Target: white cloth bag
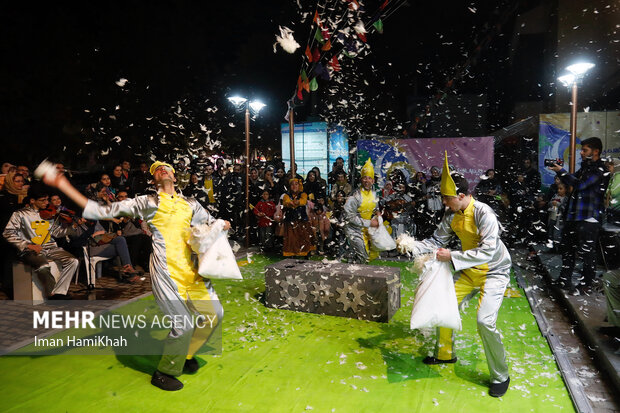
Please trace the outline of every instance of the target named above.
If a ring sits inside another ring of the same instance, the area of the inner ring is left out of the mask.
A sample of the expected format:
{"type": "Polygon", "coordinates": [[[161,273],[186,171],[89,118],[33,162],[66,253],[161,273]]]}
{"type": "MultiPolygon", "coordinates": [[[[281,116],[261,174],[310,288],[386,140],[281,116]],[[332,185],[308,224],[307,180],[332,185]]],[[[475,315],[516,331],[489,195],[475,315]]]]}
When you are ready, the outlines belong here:
{"type": "Polygon", "coordinates": [[[396,243],[388,232],[386,228],[383,224],[383,220],[381,216],[377,216],[379,227],[368,227],[368,234],[372,245],[376,250],[381,251],[388,251],[392,250],[396,248],[396,243]]]}
{"type": "Polygon", "coordinates": [[[198,254],[199,264],[198,272],[202,277],[214,279],[242,279],[242,277],[233,252],[227,238],[228,231],[223,230],[224,220],[217,220],[211,225],[204,224],[192,228],[191,236],[188,242],[193,251],[198,254]]]}
{"type": "Polygon", "coordinates": [[[461,331],[462,326],[455,291],[454,284],[449,262],[444,262],[436,260],[436,251],[424,264],[418,287],[416,289],[410,324],[410,328],[414,329],[438,327],[443,327],[461,331]]]}

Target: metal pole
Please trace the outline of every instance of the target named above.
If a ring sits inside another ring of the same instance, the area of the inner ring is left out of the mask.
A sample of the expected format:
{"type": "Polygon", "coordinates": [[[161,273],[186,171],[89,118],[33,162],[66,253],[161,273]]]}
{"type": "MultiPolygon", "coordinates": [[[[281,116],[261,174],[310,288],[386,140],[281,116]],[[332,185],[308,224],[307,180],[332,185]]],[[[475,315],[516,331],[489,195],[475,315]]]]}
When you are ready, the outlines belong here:
{"type": "Polygon", "coordinates": [[[289,130],[290,152],[290,156],[291,162],[290,166],[291,174],[291,178],[295,178],[296,174],[295,161],[295,154],[294,131],[294,111],[292,102],[289,102],[289,130]]]}
{"type": "Polygon", "coordinates": [[[245,170],[246,174],[245,181],[245,247],[248,248],[249,246],[249,173],[250,151],[250,113],[249,108],[246,103],[245,120],[246,149],[246,165],[245,170]]]}
{"type": "Polygon", "coordinates": [[[572,174],[575,172],[576,140],[577,111],[577,88],[578,90],[577,82],[574,82],[572,86],[572,104],[570,122],[570,141],[569,150],[570,154],[569,163],[569,173],[572,174]]]}

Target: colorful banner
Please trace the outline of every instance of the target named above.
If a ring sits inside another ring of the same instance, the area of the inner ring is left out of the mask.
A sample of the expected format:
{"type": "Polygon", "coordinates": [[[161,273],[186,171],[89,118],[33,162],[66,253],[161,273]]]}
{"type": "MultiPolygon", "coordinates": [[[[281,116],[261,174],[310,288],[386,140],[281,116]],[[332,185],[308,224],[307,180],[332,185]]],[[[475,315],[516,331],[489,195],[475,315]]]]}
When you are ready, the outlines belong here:
{"type": "Polygon", "coordinates": [[[457,138],[394,139],[380,140],[361,140],[357,141],[358,159],[358,165],[362,165],[370,155],[375,167],[375,172],[378,176],[380,188],[386,177],[395,169],[402,169],[408,179],[418,171],[423,171],[428,177],[432,166],[442,168],[444,157],[444,151],[448,151],[448,162],[457,171],[463,174],[470,184],[470,189],[473,189],[487,169],[494,168],[494,144],[493,137],[484,137],[468,138],[457,138]]]}
{"type": "MultiPolygon", "coordinates": [[[[542,181],[543,188],[549,187],[553,183],[556,173],[544,167],[544,159],[563,159],[567,170],[569,163],[570,127],[570,114],[565,112],[560,114],[546,114],[540,115],[539,136],[539,151],[538,166],[542,181]]],[[[613,112],[586,112],[577,114],[576,149],[575,167],[578,171],[581,162],[580,149],[581,139],[595,136],[601,138],[603,145],[603,157],[620,157],[620,111],[613,112]]]]}

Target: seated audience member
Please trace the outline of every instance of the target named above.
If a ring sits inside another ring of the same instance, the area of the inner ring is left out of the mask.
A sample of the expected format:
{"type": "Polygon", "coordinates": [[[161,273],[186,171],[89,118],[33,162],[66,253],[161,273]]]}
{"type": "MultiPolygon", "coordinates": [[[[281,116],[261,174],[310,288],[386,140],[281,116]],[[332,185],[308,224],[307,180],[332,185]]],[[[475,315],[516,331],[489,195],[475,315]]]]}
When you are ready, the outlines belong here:
{"type": "MultiPolygon", "coordinates": [[[[145,222],[137,218],[122,217],[114,221],[115,223],[115,229],[121,231],[121,234],[126,240],[130,255],[131,261],[136,267],[140,266],[143,270],[149,268],[149,260],[152,249],[151,237],[152,235],[145,222]]],[[[126,191],[120,191],[117,195],[117,203],[129,198],[126,191]]]]}
{"type": "Polygon", "coordinates": [[[3,189],[5,180],[7,175],[9,171],[13,171],[16,172],[16,167],[10,163],[6,162],[2,164],[2,167],[0,175],[0,190],[3,189]]]}
{"type": "Polygon", "coordinates": [[[28,205],[12,214],[3,233],[4,238],[18,250],[18,258],[25,263],[33,268],[45,286],[47,296],[51,299],[65,299],[70,298],[67,294],[71,280],[78,268],[78,260],[70,253],[58,247],[52,237],[60,237],[75,234],[75,230],[72,226],[60,224],[53,225],[53,221],[41,218],[40,211],[48,207],[49,199],[47,191],[41,187],[31,187],[28,205]],[[54,261],[60,266],[60,274],[55,278],[50,269],[49,261],[54,261]]]}
{"type": "Polygon", "coordinates": [[[307,202],[307,194],[303,192],[303,188],[299,179],[291,179],[289,184],[290,188],[288,192],[283,195],[282,203],[284,216],[283,221],[283,256],[307,256],[310,252],[315,250],[313,231],[308,219],[306,210],[307,202]]]}
{"type": "Polygon", "coordinates": [[[192,173],[190,178],[190,182],[181,193],[187,197],[192,197],[196,199],[204,208],[207,208],[209,204],[209,198],[206,190],[200,181],[198,175],[194,173],[192,173]]]}
{"type": "Polygon", "coordinates": [[[23,176],[25,181],[25,186],[29,186],[31,183],[30,171],[28,167],[29,166],[21,165],[16,167],[16,173],[17,173],[23,176]]]}
{"type": "Polygon", "coordinates": [[[95,190],[95,201],[101,205],[109,205],[116,201],[115,195],[110,191],[109,187],[107,187],[101,183],[97,183],[95,190]]]}
{"type": "Polygon", "coordinates": [[[23,176],[14,172],[9,172],[6,178],[4,187],[0,192],[0,213],[2,217],[0,223],[0,228],[3,229],[12,213],[23,207],[24,201],[27,195],[27,190],[24,189],[25,181],[23,176]]]}
{"type": "Polygon", "coordinates": [[[341,171],[337,173],[337,179],[332,186],[331,199],[333,202],[336,196],[339,191],[343,191],[345,193],[345,197],[348,197],[352,193],[352,189],[351,185],[347,181],[347,177],[345,172],[341,171]]]}
{"type": "Polygon", "coordinates": [[[258,222],[259,243],[262,250],[269,250],[273,249],[273,238],[274,216],[277,207],[271,198],[270,190],[265,189],[262,194],[262,198],[256,205],[253,210],[254,213],[257,218],[258,222]]]}
{"type": "MultiPolygon", "coordinates": [[[[118,232],[114,232],[110,227],[107,231],[100,221],[92,221],[84,220],[86,224],[78,227],[75,234],[70,236],[70,250],[76,254],[83,252],[83,247],[87,247],[89,256],[93,256],[110,258],[119,257],[121,262],[122,267],[119,273],[119,277],[121,281],[125,280],[134,283],[140,280],[139,276],[140,272],[133,267],[126,239],[118,232]]],[[[96,269],[96,277],[100,278],[102,275],[99,265],[96,269]]],[[[103,223],[111,226],[112,222],[107,222],[103,223]]]]}
{"type": "Polygon", "coordinates": [[[109,203],[114,202],[115,198],[116,190],[111,184],[110,176],[105,173],[101,174],[98,182],[90,184],[86,189],[85,193],[88,198],[95,200],[99,202],[100,197],[99,193],[104,186],[105,188],[106,196],[108,199],[109,203]]]}
{"type": "Polygon", "coordinates": [[[124,174],[122,165],[117,165],[112,169],[112,174],[113,175],[109,176],[110,180],[110,188],[114,194],[121,190],[126,191],[130,190],[128,178],[124,174]]]}

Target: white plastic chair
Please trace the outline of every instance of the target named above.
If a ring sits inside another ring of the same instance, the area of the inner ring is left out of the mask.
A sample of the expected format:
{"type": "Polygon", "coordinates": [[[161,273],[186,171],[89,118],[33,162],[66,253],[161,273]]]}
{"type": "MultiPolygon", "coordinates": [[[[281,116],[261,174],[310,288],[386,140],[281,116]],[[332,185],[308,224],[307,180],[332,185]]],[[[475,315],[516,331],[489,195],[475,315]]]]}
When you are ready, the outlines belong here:
{"type": "MultiPolygon", "coordinates": [[[[107,257],[95,256],[89,257],[89,250],[88,246],[84,246],[83,251],[85,263],[87,282],[88,288],[95,288],[96,272],[96,267],[98,263],[115,258],[116,257],[107,257]]],[[[77,273],[76,275],[76,283],[77,281],[77,273]]]]}

